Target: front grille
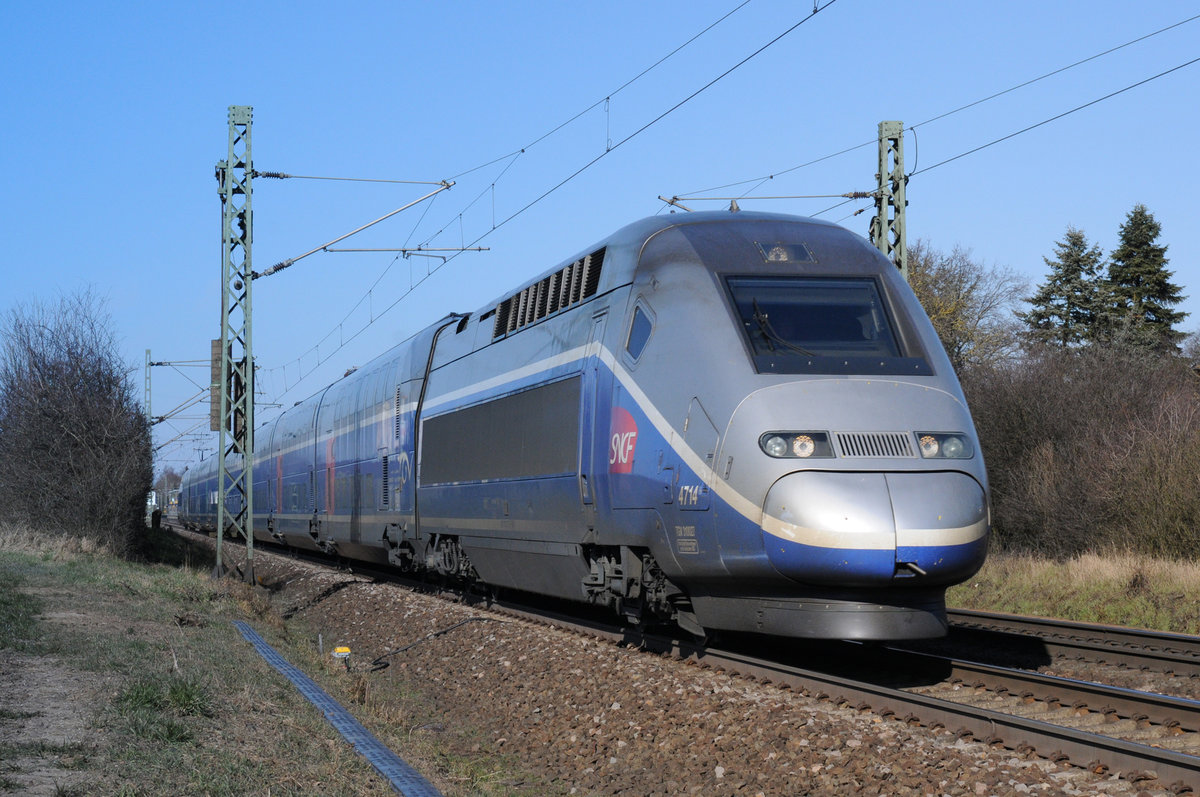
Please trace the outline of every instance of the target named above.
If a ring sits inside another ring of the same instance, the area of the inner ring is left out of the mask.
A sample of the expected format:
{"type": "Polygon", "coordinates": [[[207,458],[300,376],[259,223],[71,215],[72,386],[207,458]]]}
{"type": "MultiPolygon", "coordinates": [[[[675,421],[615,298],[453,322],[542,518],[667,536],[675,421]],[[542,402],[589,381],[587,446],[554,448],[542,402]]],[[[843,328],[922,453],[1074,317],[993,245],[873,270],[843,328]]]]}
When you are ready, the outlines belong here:
{"type": "Polygon", "coordinates": [[[834,433],[839,455],[843,457],[896,458],[911,458],[915,456],[909,435],[905,433],[839,433],[834,433]]]}

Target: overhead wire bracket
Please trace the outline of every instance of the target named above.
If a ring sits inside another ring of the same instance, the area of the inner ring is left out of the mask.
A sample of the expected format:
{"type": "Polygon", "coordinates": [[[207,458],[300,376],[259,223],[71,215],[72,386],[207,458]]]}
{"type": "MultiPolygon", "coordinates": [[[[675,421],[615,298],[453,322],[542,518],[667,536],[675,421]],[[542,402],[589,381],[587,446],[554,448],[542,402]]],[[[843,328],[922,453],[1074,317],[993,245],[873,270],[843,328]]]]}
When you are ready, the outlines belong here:
{"type": "Polygon", "coordinates": [[[456,183],[452,181],[441,181],[438,188],[413,201],[320,246],[314,248],[296,257],[287,259],[276,264],[261,272],[251,272],[251,279],[256,279],[274,274],[317,252],[328,251],[329,247],[428,199],[441,192],[449,189],[456,183]]]}

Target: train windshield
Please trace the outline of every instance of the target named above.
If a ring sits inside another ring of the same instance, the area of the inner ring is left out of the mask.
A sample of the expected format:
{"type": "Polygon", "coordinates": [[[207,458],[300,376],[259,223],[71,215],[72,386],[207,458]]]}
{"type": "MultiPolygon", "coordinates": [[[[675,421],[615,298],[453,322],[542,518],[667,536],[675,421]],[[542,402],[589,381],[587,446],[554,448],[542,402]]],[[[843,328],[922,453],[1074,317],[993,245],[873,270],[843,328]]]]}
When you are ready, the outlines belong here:
{"type": "Polygon", "coordinates": [[[875,280],[866,278],[780,277],[730,277],[726,280],[759,373],[932,373],[924,358],[905,356],[889,318],[889,314],[875,280]]]}

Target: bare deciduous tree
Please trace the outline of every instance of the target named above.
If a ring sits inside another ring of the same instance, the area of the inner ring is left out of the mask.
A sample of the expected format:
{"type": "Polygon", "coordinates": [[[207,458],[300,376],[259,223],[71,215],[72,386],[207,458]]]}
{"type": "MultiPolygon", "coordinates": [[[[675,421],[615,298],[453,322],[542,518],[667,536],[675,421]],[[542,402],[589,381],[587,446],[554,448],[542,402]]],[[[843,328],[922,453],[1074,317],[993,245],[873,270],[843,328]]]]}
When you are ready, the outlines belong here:
{"type": "Polygon", "coordinates": [[[1200,367],[1200,331],[1193,331],[1184,338],[1181,345],[1181,352],[1183,357],[1194,367],[1200,367]]]}
{"type": "Polygon", "coordinates": [[[172,466],[167,466],[163,472],[155,481],[153,488],[157,495],[157,500],[160,507],[165,508],[167,504],[167,497],[170,492],[179,488],[182,480],[182,475],[174,470],[172,466]]]}
{"type": "Polygon", "coordinates": [[[45,531],[91,536],[118,553],[127,549],[140,525],[152,478],[149,424],[137,400],[130,369],[119,358],[115,337],[102,304],[91,292],[62,297],[55,307],[34,303],[12,309],[2,323],[3,342],[0,346],[0,517],[45,531]]]}
{"type": "Polygon", "coordinates": [[[1013,356],[1020,347],[1019,325],[1015,316],[1015,311],[1027,290],[1024,282],[1010,269],[1003,267],[988,267],[973,259],[970,251],[957,246],[948,254],[935,249],[922,239],[909,247],[909,282],[932,322],[956,370],[975,365],[993,364],[1013,356]]]}

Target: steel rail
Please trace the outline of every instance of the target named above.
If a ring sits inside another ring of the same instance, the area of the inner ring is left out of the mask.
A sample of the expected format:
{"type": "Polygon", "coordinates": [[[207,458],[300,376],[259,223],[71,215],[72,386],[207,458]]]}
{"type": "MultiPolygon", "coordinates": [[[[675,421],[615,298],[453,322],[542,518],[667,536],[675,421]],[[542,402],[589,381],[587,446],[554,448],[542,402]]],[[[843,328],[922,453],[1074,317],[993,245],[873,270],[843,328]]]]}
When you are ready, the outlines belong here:
{"type": "Polygon", "coordinates": [[[952,629],[977,630],[1008,633],[1034,637],[1042,641],[1048,653],[1066,656],[1077,656],[1135,667],[1143,667],[1184,676],[1200,676],[1200,636],[1054,619],[957,609],[947,611],[952,629]]]}
{"type": "MultiPolygon", "coordinates": [[[[1065,726],[823,672],[815,671],[731,651],[714,649],[680,639],[639,634],[634,628],[617,630],[598,621],[582,621],[574,617],[532,610],[506,601],[497,601],[493,607],[529,620],[675,655],[705,665],[789,688],[879,714],[966,733],[985,743],[997,743],[1014,750],[1027,746],[1052,759],[1065,757],[1078,766],[1093,767],[1100,765],[1124,774],[1143,773],[1165,784],[1171,782],[1200,791],[1200,757],[1065,726]]],[[[1162,702],[1161,713],[1165,716],[1171,702],[1193,702],[1119,689],[1132,695],[1106,694],[1108,701],[1125,705],[1139,697],[1162,702]]],[[[980,665],[957,661],[961,673],[981,674],[980,665]]],[[[1012,670],[1009,674],[1012,684],[1017,685],[1019,676],[1038,675],[1012,670]]],[[[1188,723],[1195,724],[1194,711],[1188,723]]]]}
{"type": "Polygon", "coordinates": [[[897,655],[926,661],[933,665],[948,666],[947,679],[981,684],[990,691],[1005,691],[1044,702],[1085,707],[1091,712],[1129,719],[1143,718],[1154,725],[1175,726],[1193,733],[1200,732],[1200,701],[1068,678],[1026,670],[944,657],[934,654],[915,652],[899,649],[897,655]]]}
{"type": "Polygon", "coordinates": [[[721,652],[719,656],[733,664],[739,672],[805,689],[851,705],[867,707],[877,714],[912,719],[928,726],[937,725],[966,732],[986,743],[998,743],[1013,750],[1028,745],[1044,757],[1053,758],[1064,756],[1078,766],[1093,767],[1097,764],[1127,774],[1143,771],[1164,783],[1175,781],[1194,790],[1200,785],[1200,757],[1005,713],[828,674],[791,668],[777,663],[721,652]]]}

